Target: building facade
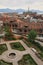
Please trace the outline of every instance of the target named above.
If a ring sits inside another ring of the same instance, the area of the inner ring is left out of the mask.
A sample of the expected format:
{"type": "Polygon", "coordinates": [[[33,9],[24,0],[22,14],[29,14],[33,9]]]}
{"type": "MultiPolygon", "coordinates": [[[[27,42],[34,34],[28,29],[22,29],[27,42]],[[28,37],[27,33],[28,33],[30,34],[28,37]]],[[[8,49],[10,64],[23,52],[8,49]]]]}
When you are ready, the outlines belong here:
{"type": "Polygon", "coordinates": [[[30,22],[24,21],[26,22],[19,20],[21,19],[14,19],[16,18],[12,19],[6,20],[7,21],[3,23],[5,27],[6,23],[9,27],[10,26],[11,29],[13,33],[25,35],[30,33],[29,32],[32,30],[35,30],[37,32],[38,36],[43,36],[43,22],[30,22]]]}

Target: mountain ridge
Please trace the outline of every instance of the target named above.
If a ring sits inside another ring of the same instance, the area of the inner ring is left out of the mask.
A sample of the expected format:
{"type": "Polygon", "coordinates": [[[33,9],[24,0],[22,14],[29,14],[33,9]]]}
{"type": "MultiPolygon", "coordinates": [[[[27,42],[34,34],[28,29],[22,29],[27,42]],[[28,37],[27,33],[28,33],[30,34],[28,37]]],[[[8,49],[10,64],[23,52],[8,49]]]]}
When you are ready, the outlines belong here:
{"type": "MultiPolygon", "coordinates": [[[[26,11],[28,11],[24,9],[19,9],[13,10],[15,9],[4,8],[6,9],[0,9],[0,14],[1,12],[6,13],[11,13],[15,12],[18,13],[22,13],[26,11]]],[[[28,10],[34,12],[41,13],[43,14],[43,11],[39,10],[37,10],[31,9],[33,10],[28,10]]]]}

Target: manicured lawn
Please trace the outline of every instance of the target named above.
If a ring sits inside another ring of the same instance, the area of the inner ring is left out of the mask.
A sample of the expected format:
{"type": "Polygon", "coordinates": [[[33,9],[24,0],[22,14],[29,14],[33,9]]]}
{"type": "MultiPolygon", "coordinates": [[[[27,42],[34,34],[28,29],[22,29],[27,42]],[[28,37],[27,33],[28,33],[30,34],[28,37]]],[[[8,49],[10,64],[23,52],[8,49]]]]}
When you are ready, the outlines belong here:
{"type": "Polygon", "coordinates": [[[8,63],[2,60],[0,60],[0,65],[12,65],[12,63],[8,63]]]}
{"type": "Polygon", "coordinates": [[[6,52],[7,48],[6,44],[0,44],[0,56],[5,50],[6,52]]]}
{"type": "Polygon", "coordinates": [[[36,63],[29,54],[27,54],[23,56],[23,58],[19,61],[18,62],[19,65],[38,65],[36,63]]]}
{"type": "Polygon", "coordinates": [[[19,43],[21,42],[15,42],[10,44],[12,49],[21,50],[19,51],[24,51],[25,50],[24,47],[19,43]]]}

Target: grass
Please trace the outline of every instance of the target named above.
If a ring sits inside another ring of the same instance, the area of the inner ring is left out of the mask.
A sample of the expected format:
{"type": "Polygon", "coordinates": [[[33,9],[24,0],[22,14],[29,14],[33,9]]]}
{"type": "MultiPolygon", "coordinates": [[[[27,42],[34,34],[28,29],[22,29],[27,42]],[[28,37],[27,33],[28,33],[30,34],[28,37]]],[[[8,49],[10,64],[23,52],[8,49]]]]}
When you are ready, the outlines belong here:
{"type": "Polygon", "coordinates": [[[43,46],[41,46],[38,42],[34,42],[33,40],[32,44],[33,44],[41,51],[43,51],[43,46]]]}
{"type": "Polygon", "coordinates": [[[28,47],[32,47],[36,49],[36,50],[40,52],[41,51],[43,51],[43,46],[41,46],[38,42],[32,41],[34,42],[30,42],[27,40],[23,40],[28,47]]]}
{"type": "Polygon", "coordinates": [[[23,39],[23,41],[28,47],[32,47],[34,45],[32,44],[28,41],[23,39]]]}
{"type": "Polygon", "coordinates": [[[12,65],[12,63],[9,63],[2,60],[0,60],[0,65],[12,65]]]}
{"type": "Polygon", "coordinates": [[[38,53],[40,57],[40,58],[43,62],[43,52],[39,52],[41,53],[38,53]]]}
{"type": "Polygon", "coordinates": [[[34,48],[38,51],[38,55],[39,54],[41,59],[43,59],[43,46],[41,46],[38,42],[34,42],[33,40],[32,45],[33,43],[35,47],[34,48]]]}
{"type": "Polygon", "coordinates": [[[20,51],[24,51],[25,50],[24,47],[19,43],[21,42],[15,42],[10,44],[12,49],[15,49],[20,51]]]}
{"type": "Polygon", "coordinates": [[[42,58],[43,56],[43,52],[42,52],[40,53],[39,53],[42,58]]]}
{"type": "Polygon", "coordinates": [[[16,38],[8,37],[6,37],[6,40],[11,41],[12,40],[16,40],[16,38]]]}
{"type": "Polygon", "coordinates": [[[27,55],[24,55],[22,59],[19,61],[18,62],[19,65],[37,65],[35,61],[33,59],[29,54],[25,54],[27,55]]]}
{"type": "Polygon", "coordinates": [[[0,44],[0,56],[5,50],[6,52],[7,48],[6,44],[0,44]]]}
{"type": "Polygon", "coordinates": [[[24,41],[28,47],[32,47],[36,49],[39,54],[42,59],[43,59],[43,46],[41,46],[38,42],[32,41],[34,42],[30,42],[27,40],[24,41]],[[39,53],[39,52],[40,52],[41,53],[39,53]]]}

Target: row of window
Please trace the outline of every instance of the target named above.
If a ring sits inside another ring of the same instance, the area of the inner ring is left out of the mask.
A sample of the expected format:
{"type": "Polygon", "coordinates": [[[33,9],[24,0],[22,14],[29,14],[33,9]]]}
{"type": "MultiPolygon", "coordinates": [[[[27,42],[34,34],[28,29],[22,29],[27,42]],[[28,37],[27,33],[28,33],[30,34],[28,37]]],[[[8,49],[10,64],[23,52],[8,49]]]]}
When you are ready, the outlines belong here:
{"type": "MultiPolygon", "coordinates": [[[[28,26],[24,26],[23,28],[24,32],[31,31],[32,29],[28,29],[28,26]]],[[[13,26],[11,27],[14,28],[16,27],[17,29],[18,25],[16,24],[8,24],[7,22],[8,27],[9,26],[13,26]]],[[[43,28],[41,29],[34,29],[36,31],[42,33],[43,32],[43,28]]],[[[22,32],[22,29],[19,29],[20,32],[22,32]]],[[[6,24],[6,23],[4,23],[4,27],[6,24]]]]}

